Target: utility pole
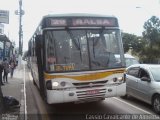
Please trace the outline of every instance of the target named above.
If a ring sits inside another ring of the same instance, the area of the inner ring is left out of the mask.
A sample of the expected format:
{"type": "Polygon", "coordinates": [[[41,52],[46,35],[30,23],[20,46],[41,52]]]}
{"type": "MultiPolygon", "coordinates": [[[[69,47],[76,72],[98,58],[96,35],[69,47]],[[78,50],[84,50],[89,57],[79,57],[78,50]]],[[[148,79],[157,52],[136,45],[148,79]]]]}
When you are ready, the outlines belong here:
{"type": "Polygon", "coordinates": [[[23,35],[22,26],[22,17],[24,14],[24,10],[22,10],[22,0],[19,0],[19,10],[16,10],[15,13],[17,15],[19,15],[19,53],[18,51],[19,56],[18,65],[21,65],[22,58],[22,54],[23,48],[22,49],[23,45],[23,40],[22,42],[23,38],[22,40],[23,35]]]}
{"type": "Polygon", "coordinates": [[[21,42],[22,38],[21,40],[22,37],[21,34],[22,36],[22,0],[19,0],[19,55],[23,56],[22,55],[22,43],[21,45],[22,41],[21,42]]]}
{"type": "MultiPolygon", "coordinates": [[[[24,10],[22,10],[22,0],[19,0],[19,10],[16,10],[15,13],[17,15],[19,15],[19,62],[22,62],[21,61],[22,53],[23,47],[22,49],[23,45],[23,41],[21,40],[23,40],[22,36],[23,38],[22,24],[22,17],[24,14],[24,10]]],[[[20,64],[21,64],[22,63],[20,63],[20,64]]]]}

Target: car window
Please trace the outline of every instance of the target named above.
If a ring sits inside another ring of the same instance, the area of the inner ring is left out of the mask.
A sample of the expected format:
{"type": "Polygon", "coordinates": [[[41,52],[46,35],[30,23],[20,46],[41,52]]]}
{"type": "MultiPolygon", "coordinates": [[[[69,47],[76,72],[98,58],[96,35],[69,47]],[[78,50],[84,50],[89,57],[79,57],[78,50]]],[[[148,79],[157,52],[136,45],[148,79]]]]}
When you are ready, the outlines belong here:
{"type": "Polygon", "coordinates": [[[150,78],[148,72],[145,70],[141,68],[139,74],[139,76],[140,78],[145,77],[150,78]]]}
{"type": "Polygon", "coordinates": [[[150,70],[155,81],[160,82],[160,77],[159,70],[160,72],[160,67],[150,67],[150,70]]]}
{"type": "Polygon", "coordinates": [[[139,67],[132,67],[134,68],[130,68],[127,70],[127,74],[130,75],[137,77],[138,77],[139,69],[139,67]]]}

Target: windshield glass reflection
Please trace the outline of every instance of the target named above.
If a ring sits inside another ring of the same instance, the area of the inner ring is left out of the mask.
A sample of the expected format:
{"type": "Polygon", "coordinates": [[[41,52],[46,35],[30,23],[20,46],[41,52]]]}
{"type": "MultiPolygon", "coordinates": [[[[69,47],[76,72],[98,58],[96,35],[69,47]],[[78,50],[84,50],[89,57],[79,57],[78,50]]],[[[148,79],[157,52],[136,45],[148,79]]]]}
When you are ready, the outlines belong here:
{"type": "Polygon", "coordinates": [[[68,30],[62,30],[52,31],[50,30],[45,32],[46,50],[46,65],[47,63],[46,69],[49,71],[71,71],[88,70],[92,70],[103,69],[121,67],[121,61],[117,62],[114,55],[116,54],[120,54],[119,45],[118,46],[119,31],[117,30],[107,30],[103,29],[93,30],[72,30],[66,29],[68,30]]]}
{"type": "Polygon", "coordinates": [[[160,75],[159,70],[160,72],[160,67],[151,67],[150,69],[153,76],[154,80],[160,82],[160,75]]]}

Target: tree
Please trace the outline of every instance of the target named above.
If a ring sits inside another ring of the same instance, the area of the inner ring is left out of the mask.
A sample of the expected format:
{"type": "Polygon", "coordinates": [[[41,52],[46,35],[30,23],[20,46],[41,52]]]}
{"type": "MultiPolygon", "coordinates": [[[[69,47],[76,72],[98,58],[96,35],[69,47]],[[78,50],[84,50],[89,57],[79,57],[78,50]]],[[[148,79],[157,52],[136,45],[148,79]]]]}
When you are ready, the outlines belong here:
{"type": "Polygon", "coordinates": [[[122,40],[124,49],[124,53],[128,52],[132,45],[131,46],[131,41],[134,40],[133,37],[134,36],[128,33],[122,33],[122,40]]]}
{"type": "Polygon", "coordinates": [[[139,37],[135,35],[127,33],[122,33],[122,38],[124,50],[125,53],[129,51],[129,49],[132,49],[132,54],[137,55],[138,55],[138,54],[141,50],[142,46],[144,45],[144,41],[143,41],[142,37],[139,37]]]}
{"type": "Polygon", "coordinates": [[[153,15],[150,19],[145,22],[143,28],[144,26],[143,38],[146,42],[147,44],[145,46],[145,50],[144,48],[142,52],[144,56],[143,59],[148,63],[155,63],[157,62],[157,58],[160,58],[160,50],[159,52],[160,44],[160,19],[158,17],[154,16],[153,15]]]}
{"type": "Polygon", "coordinates": [[[160,58],[160,50],[159,52],[160,46],[160,20],[156,16],[152,16],[150,19],[145,22],[143,28],[144,26],[143,36],[141,37],[131,34],[127,33],[122,33],[122,39],[125,53],[128,52],[129,49],[132,49],[132,54],[133,54],[139,57],[140,60],[146,63],[157,63],[160,58]]]}

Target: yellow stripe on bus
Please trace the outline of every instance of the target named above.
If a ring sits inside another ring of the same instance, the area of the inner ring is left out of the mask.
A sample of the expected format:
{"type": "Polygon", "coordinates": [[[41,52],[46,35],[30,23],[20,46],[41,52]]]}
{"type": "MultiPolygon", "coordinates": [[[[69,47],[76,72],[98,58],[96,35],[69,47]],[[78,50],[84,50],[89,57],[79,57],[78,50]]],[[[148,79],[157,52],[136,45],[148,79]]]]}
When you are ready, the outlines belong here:
{"type": "Polygon", "coordinates": [[[71,75],[73,76],[69,75],[54,75],[46,73],[44,73],[45,80],[55,79],[56,78],[68,78],[80,81],[93,80],[100,79],[104,78],[113,74],[122,73],[125,71],[123,70],[116,70],[114,71],[113,69],[112,71],[108,71],[96,73],[91,73],[85,74],[81,75],[83,74],[77,75],[71,75]]]}

